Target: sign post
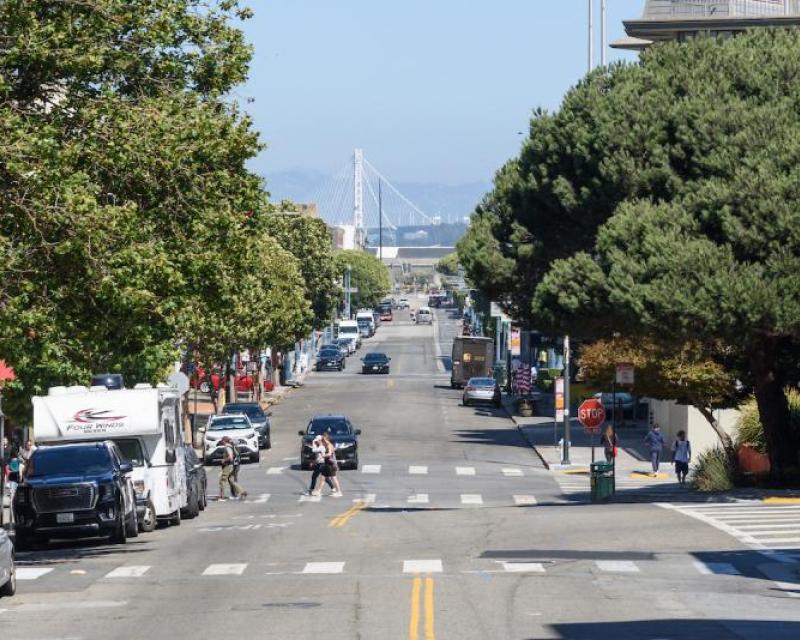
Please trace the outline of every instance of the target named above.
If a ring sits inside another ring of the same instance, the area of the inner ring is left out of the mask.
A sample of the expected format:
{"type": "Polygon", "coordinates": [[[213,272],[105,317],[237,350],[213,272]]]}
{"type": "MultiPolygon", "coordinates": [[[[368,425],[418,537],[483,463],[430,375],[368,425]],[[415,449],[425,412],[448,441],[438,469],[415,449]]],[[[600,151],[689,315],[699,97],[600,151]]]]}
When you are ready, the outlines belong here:
{"type": "Polygon", "coordinates": [[[600,432],[600,427],[605,420],[605,410],[601,401],[595,398],[591,398],[583,402],[578,409],[578,420],[583,425],[586,432],[591,434],[592,448],[592,463],[595,463],[595,435],[600,432]]]}

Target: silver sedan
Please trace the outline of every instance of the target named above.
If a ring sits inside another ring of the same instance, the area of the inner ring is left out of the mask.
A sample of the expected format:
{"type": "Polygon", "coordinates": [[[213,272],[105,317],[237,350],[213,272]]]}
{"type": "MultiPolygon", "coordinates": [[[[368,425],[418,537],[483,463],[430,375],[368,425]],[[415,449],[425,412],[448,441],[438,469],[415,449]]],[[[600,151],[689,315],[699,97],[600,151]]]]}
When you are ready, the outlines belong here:
{"type": "Polygon", "coordinates": [[[5,596],[13,596],[16,590],[16,575],[14,561],[14,548],[12,543],[6,530],[0,527],[0,597],[5,596]]]}
{"type": "Polygon", "coordinates": [[[501,406],[501,390],[497,383],[493,378],[483,377],[472,377],[466,384],[462,398],[462,402],[464,406],[480,403],[490,403],[497,407],[501,406]]]}

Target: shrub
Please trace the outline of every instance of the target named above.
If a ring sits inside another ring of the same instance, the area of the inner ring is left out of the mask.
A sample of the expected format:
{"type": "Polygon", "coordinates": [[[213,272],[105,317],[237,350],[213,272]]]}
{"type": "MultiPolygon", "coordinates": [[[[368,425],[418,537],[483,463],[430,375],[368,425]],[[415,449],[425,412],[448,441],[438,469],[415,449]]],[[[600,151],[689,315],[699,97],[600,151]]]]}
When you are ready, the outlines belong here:
{"type": "Polygon", "coordinates": [[[694,467],[692,481],[694,486],[697,490],[705,492],[724,491],[732,489],[734,485],[734,474],[725,452],[720,446],[702,454],[694,467]]]}
{"type": "MultiPolygon", "coordinates": [[[[767,445],[757,405],[755,399],[751,399],[741,407],[741,415],[737,423],[737,433],[736,442],[737,446],[750,445],[763,454],[767,452],[767,445]]],[[[800,429],[800,392],[794,389],[787,389],[786,393],[789,405],[791,420],[795,429],[800,429]]]]}

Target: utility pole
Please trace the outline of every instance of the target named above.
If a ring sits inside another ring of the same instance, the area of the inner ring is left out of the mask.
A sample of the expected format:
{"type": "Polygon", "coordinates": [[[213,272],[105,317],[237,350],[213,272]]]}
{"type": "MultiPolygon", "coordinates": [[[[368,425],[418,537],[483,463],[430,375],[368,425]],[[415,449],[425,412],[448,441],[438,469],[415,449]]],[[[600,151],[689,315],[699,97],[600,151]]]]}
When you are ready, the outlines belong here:
{"type": "Polygon", "coordinates": [[[594,0],[588,0],[588,71],[591,72],[594,67],[594,21],[593,6],[594,0]]]}
{"type": "Polygon", "coordinates": [[[383,226],[382,219],[383,221],[382,202],[382,181],[383,180],[379,179],[378,186],[379,187],[378,192],[379,218],[379,259],[382,263],[383,236],[382,235],[383,226]]]}
{"type": "Polygon", "coordinates": [[[605,67],[607,63],[607,5],[608,0],[601,0],[601,48],[600,63],[602,67],[605,67]]]}
{"type": "Polygon", "coordinates": [[[565,335],[563,348],[564,352],[564,441],[561,465],[570,465],[570,442],[571,438],[570,427],[570,422],[571,418],[570,413],[570,375],[570,339],[568,335],[565,335]]]}

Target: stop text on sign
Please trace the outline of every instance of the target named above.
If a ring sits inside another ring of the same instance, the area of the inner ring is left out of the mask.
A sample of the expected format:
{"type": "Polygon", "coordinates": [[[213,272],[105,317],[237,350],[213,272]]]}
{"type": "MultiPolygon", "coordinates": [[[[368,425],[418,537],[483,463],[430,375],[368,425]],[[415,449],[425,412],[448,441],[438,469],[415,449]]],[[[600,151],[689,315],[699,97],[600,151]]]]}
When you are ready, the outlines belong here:
{"type": "Polygon", "coordinates": [[[595,399],[591,399],[583,402],[578,409],[578,419],[585,428],[590,431],[597,431],[605,419],[605,410],[601,402],[595,399]]]}

